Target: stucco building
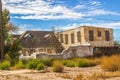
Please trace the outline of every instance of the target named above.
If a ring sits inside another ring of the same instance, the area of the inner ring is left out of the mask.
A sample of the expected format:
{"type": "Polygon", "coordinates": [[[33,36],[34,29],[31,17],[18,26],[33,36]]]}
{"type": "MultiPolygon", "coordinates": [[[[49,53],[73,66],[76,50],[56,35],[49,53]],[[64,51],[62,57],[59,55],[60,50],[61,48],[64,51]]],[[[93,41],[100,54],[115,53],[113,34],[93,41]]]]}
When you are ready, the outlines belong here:
{"type": "Polygon", "coordinates": [[[86,26],[83,26],[76,28],[60,32],[56,33],[56,35],[59,41],[60,41],[64,48],[66,48],[70,46],[86,45],[91,45],[93,47],[108,47],[113,46],[113,30],[110,28],[102,28],[98,27],[86,26]]]}

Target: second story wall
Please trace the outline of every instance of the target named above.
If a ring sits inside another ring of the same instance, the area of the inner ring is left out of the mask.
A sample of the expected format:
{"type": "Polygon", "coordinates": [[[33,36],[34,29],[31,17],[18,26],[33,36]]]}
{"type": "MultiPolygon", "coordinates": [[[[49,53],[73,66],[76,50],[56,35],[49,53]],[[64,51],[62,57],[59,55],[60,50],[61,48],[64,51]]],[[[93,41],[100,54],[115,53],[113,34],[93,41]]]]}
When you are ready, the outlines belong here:
{"type": "Polygon", "coordinates": [[[88,26],[90,27],[84,27],[85,33],[85,38],[86,42],[90,43],[94,48],[94,46],[99,47],[104,47],[113,46],[113,30],[110,28],[104,28],[92,27],[88,26]]]}
{"type": "Polygon", "coordinates": [[[59,32],[58,31],[57,36],[59,40],[62,44],[64,48],[66,48],[70,46],[73,46],[85,44],[84,32],[84,28],[79,27],[79,28],[72,29],[61,32],[59,32]]]}

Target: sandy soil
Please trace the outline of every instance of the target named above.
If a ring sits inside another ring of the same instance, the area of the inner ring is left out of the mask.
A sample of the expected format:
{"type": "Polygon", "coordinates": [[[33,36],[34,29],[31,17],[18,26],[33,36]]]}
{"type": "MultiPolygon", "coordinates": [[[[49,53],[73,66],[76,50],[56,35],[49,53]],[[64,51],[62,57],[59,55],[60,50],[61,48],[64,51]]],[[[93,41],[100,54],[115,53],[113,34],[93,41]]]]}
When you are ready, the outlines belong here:
{"type": "MultiPolygon", "coordinates": [[[[94,67],[81,68],[75,67],[71,68],[67,67],[65,67],[63,72],[61,73],[56,73],[52,71],[52,68],[48,68],[45,70],[40,71],[32,70],[25,70],[27,69],[21,70],[15,70],[5,71],[1,70],[0,73],[0,80],[74,80],[78,75],[82,77],[83,77],[85,78],[81,80],[90,80],[88,79],[87,78],[96,73],[104,73],[104,71],[99,67],[101,66],[96,66],[94,67]]],[[[115,77],[109,78],[99,79],[99,80],[115,80],[120,80],[120,75],[119,77],[115,77]]],[[[93,80],[98,80],[97,78],[93,80]]]]}

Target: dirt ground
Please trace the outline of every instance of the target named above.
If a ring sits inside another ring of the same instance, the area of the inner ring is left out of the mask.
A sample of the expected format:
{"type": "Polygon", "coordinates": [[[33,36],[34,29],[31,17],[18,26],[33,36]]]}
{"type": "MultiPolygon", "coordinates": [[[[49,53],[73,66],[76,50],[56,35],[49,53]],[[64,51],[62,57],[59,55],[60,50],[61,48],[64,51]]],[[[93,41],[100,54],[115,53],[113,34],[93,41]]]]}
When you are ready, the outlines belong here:
{"type": "Polygon", "coordinates": [[[45,70],[40,71],[32,70],[26,70],[28,69],[20,70],[15,70],[5,71],[1,70],[0,73],[0,80],[120,80],[120,76],[116,76],[105,78],[95,79],[97,78],[88,79],[88,77],[93,76],[93,77],[96,76],[97,73],[106,73],[108,72],[104,72],[100,67],[101,66],[97,66],[93,67],[81,68],[76,67],[70,68],[69,67],[65,67],[63,72],[61,73],[56,73],[52,71],[52,68],[48,68],[45,70]],[[80,77],[83,79],[74,79],[78,77],[80,77]],[[83,77],[85,78],[82,78],[83,77]]]}

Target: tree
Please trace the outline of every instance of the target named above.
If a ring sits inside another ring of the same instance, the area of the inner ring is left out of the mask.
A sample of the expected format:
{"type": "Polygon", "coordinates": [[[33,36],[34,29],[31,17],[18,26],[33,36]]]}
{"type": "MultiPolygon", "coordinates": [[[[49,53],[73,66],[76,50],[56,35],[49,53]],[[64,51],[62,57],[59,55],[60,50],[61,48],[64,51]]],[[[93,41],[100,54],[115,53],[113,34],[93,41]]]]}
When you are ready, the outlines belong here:
{"type": "Polygon", "coordinates": [[[116,46],[120,47],[120,42],[118,41],[114,41],[114,46],[116,46]]]}
{"type": "Polygon", "coordinates": [[[5,9],[4,11],[3,9],[2,16],[3,24],[2,22],[4,30],[4,41],[8,36],[10,31],[13,31],[11,32],[18,30],[18,27],[14,25],[14,24],[10,22],[10,15],[8,14],[10,14],[9,10],[5,9]]]}
{"type": "Polygon", "coordinates": [[[3,61],[4,57],[4,44],[3,31],[2,18],[2,4],[1,0],[0,1],[0,46],[1,44],[0,49],[0,61],[3,61]]]}
{"type": "Polygon", "coordinates": [[[10,34],[11,30],[12,32],[18,30],[18,27],[14,26],[10,21],[10,15],[8,14],[10,14],[9,10],[5,9],[5,11],[4,9],[2,13],[3,15],[2,14],[3,20],[3,28],[4,32],[3,30],[4,34],[4,38],[5,46],[4,50],[5,54],[4,53],[5,59],[9,59],[9,60],[13,66],[15,63],[16,62],[17,62],[19,58],[20,53],[19,52],[21,48],[20,44],[20,40],[16,39],[18,40],[14,40],[12,34],[10,34]]]}
{"type": "Polygon", "coordinates": [[[10,61],[11,65],[15,65],[15,62],[16,64],[19,60],[19,58],[20,52],[19,52],[21,48],[20,44],[20,40],[19,39],[13,40],[13,37],[11,36],[9,36],[7,41],[8,41],[6,44],[5,48],[6,54],[5,59],[10,61]]]}
{"type": "Polygon", "coordinates": [[[3,26],[5,26],[9,23],[10,19],[10,15],[8,14],[10,14],[9,10],[5,9],[4,9],[2,13],[3,26]]]}

